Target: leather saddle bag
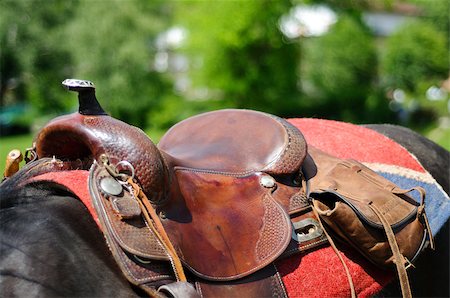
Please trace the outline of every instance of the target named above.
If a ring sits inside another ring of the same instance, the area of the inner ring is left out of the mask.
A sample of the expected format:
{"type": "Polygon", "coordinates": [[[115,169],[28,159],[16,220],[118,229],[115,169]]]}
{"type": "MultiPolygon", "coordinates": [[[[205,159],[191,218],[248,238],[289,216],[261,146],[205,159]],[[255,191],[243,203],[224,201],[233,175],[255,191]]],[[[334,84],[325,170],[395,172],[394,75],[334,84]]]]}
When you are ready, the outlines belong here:
{"type": "Polygon", "coordinates": [[[397,268],[403,290],[409,291],[406,269],[412,263],[426,245],[428,238],[432,248],[434,248],[433,239],[424,208],[425,191],[421,188],[402,189],[358,162],[353,160],[344,160],[337,163],[318,183],[311,194],[313,206],[326,226],[327,231],[338,239],[352,246],[371,262],[382,268],[397,268]],[[416,191],[420,196],[419,203],[409,194],[416,191]]]}

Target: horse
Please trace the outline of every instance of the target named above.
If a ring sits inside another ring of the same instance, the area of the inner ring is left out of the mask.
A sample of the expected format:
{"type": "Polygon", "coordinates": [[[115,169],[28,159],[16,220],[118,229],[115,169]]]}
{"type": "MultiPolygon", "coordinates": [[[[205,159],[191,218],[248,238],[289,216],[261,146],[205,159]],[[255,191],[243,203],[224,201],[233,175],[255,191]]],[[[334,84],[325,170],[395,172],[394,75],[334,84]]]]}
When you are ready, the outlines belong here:
{"type": "MultiPolygon", "coordinates": [[[[37,179],[39,173],[35,170],[42,160],[36,160],[29,163],[0,185],[0,290],[5,297],[42,296],[104,297],[108,296],[127,297],[146,296],[144,291],[128,282],[110,252],[114,249],[107,244],[89,205],[82,199],[91,196],[83,186],[87,184],[86,171],[72,171],[66,176],[64,171],[51,172],[53,179],[37,179]],[[75,186],[70,189],[64,185],[75,186]]],[[[411,290],[416,296],[448,296],[449,262],[448,250],[449,242],[449,185],[448,174],[450,154],[447,150],[408,129],[391,125],[373,125],[359,126],[333,121],[300,118],[289,120],[290,125],[300,129],[309,144],[341,158],[360,157],[373,168],[381,167],[379,172],[396,183],[405,183],[398,179],[397,172],[406,173],[405,179],[421,177],[426,180],[416,182],[428,186],[427,191],[433,201],[427,215],[431,220],[431,230],[438,231],[435,235],[435,251],[426,250],[415,263],[416,268],[410,272],[411,290]],[[394,166],[388,166],[388,171],[385,164],[370,163],[377,160],[391,161],[394,166]],[[405,151],[408,157],[397,155],[405,151]],[[412,168],[407,170],[399,166],[408,166],[412,168]]],[[[309,275],[295,276],[296,270],[310,256],[328,248],[318,247],[316,251],[290,256],[277,262],[278,278],[283,280],[286,293],[293,296],[324,296],[319,288],[307,288],[308,292],[299,293],[296,289],[302,287],[296,284],[299,278],[309,279],[309,275]]],[[[374,282],[359,291],[359,295],[399,296],[398,284],[391,282],[393,275],[363,267],[370,274],[377,275],[374,282]]],[[[92,93],[93,85],[77,85],[71,90],[80,91],[80,114],[95,112],[100,115],[105,115],[92,93]],[[95,104],[82,106],[89,100],[95,104]]],[[[70,135],[58,133],[57,138],[41,151],[58,152],[58,138],[65,138],[65,142],[71,146],[67,152],[75,156],[81,156],[76,152],[87,148],[78,144],[84,135],[77,135],[75,142],[70,135]]],[[[328,285],[321,281],[322,276],[315,276],[315,284],[331,290],[338,285],[328,285]]],[[[152,180],[157,189],[164,180],[152,180]]],[[[252,277],[244,277],[240,283],[252,282],[252,277]]],[[[336,268],[324,268],[332,273],[336,273],[336,268]]],[[[77,113],[74,119],[81,119],[77,113]]],[[[134,150],[127,145],[126,150],[134,150]]],[[[334,282],[343,283],[338,278],[334,282]]],[[[326,291],[325,296],[333,293],[326,291]]],[[[124,132],[112,130],[119,134],[124,132]]],[[[91,119],[94,124],[99,123],[91,119]]]]}

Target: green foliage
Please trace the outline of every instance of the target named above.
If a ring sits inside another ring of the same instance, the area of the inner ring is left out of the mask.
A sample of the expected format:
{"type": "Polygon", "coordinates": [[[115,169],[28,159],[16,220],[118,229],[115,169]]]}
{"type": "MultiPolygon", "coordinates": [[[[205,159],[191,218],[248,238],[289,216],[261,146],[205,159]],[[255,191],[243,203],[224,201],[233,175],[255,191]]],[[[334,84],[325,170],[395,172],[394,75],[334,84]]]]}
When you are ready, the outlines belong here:
{"type": "Polygon", "coordinates": [[[165,6],[160,3],[152,3],[144,1],[119,1],[84,1],[80,3],[75,18],[68,23],[67,36],[67,43],[70,48],[74,49],[73,54],[75,67],[74,74],[78,77],[94,81],[97,87],[97,94],[104,108],[113,115],[135,125],[144,126],[147,121],[146,117],[149,110],[154,109],[163,96],[170,96],[170,86],[161,75],[155,72],[152,68],[154,53],[153,42],[157,34],[165,28],[169,19],[165,12],[165,6]]]}
{"type": "Polygon", "coordinates": [[[107,111],[118,117],[136,125],[145,125],[148,110],[154,108],[162,96],[170,96],[170,86],[162,76],[152,70],[152,64],[154,52],[153,41],[156,35],[163,30],[169,21],[167,5],[161,2],[152,3],[144,1],[88,1],[26,0],[28,1],[1,1],[1,34],[2,48],[1,57],[2,87],[1,94],[2,104],[27,101],[40,113],[63,113],[76,108],[76,100],[71,98],[60,84],[63,79],[73,77],[92,80],[97,86],[99,99],[107,111]]]}
{"type": "Polygon", "coordinates": [[[61,100],[63,91],[58,84],[61,79],[67,77],[70,73],[71,57],[69,52],[64,47],[62,43],[55,42],[61,34],[60,27],[72,14],[71,6],[75,1],[47,1],[31,0],[27,1],[0,1],[0,37],[2,49],[0,56],[1,66],[1,105],[26,101],[32,104],[36,109],[50,113],[67,109],[67,103],[61,100]]]}
{"type": "Polygon", "coordinates": [[[363,108],[377,72],[376,66],[377,59],[373,40],[370,34],[360,23],[352,17],[341,16],[339,20],[326,35],[313,39],[306,46],[305,54],[303,58],[304,68],[302,79],[304,83],[313,85],[316,91],[316,98],[324,105],[328,107],[328,112],[335,117],[351,120],[358,120],[358,113],[354,113],[363,108]]]}
{"type": "Polygon", "coordinates": [[[183,5],[178,5],[176,21],[188,29],[188,44],[184,51],[194,62],[189,74],[193,81],[193,85],[197,87],[206,87],[211,90],[219,90],[219,92],[212,92],[211,99],[223,99],[229,107],[246,108],[269,111],[283,115],[289,114],[298,102],[299,94],[297,88],[297,65],[298,49],[296,43],[289,43],[285,41],[278,27],[279,17],[288,11],[291,5],[289,1],[219,1],[215,2],[190,2],[183,5]]]}
{"type": "Polygon", "coordinates": [[[158,108],[150,111],[147,115],[148,120],[147,125],[150,129],[167,129],[179,122],[189,117],[202,113],[214,110],[226,108],[228,107],[225,102],[216,100],[214,101],[210,100],[202,101],[189,101],[179,97],[169,97],[162,101],[158,108]]]}
{"type": "Polygon", "coordinates": [[[445,78],[449,70],[449,55],[445,36],[433,26],[422,21],[415,21],[405,25],[397,32],[388,38],[386,46],[386,52],[382,64],[382,68],[386,76],[387,81],[387,85],[393,88],[402,88],[412,92],[416,91],[421,82],[433,79],[440,79],[445,78]]]}
{"type": "Polygon", "coordinates": [[[434,25],[437,30],[444,33],[448,42],[450,30],[450,19],[449,15],[450,11],[450,2],[447,0],[411,0],[411,2],[417,5],[422,11],[423,17],[421,18],[429,23],[434,25]]]}
{"type": "Polygon", "coordinates": [[[76,95],[67,93],[59,84],[64,79],[70,77],[92,80],[96,84],[98,97],[104,108],[114,116],[136,125],[160,131],[189,116],[209,110],[228,107],[247,108],[265,111],[287,117],[298,116],[314,116],[358,122],[395,122],[386,97],[386,90],[401,88],[405,90],[407,98],[404,107],[417,106],[416,113],[426,115],[416,122],[426,126],[438,115],[448,117],[446,100],[430,102],[423,95],[432,84],[438,86],[448,76],[449,2],[445,0],[409,0],[404,2],[417,4],[421,10],[420,21],[409,24],[388,40],[379,66],[374,41],[382,47],[384,43],[370,34],[361,21],[361,13],[366,10],[393,10],[399,2],[394,0],[366,0],[222,1],[175,1],[113,0],[103,1],[81,0],[4,0],[0,2],[0,106],[27,103],[33,107],[24,121],[34,121],[43,114],[65,113],[76,108],[76,95]],[[279,30],[280,17],[288,12],[295,4],[326,4],[338,13],[339,20],[325,36],[287,41],[279,30]],[[187,42],[181,49],[168,47],[166,55],[187,55],[190,69],[180,75],[192,82],[187,93],[174,93],[173,85],[179,74],[156,72],[153,67],[157,50],[156,37],[171,26],[182,26],[187,32],[187,42]],[[206,90],[200,98],[196,97],[198,90],[206,90]]]}

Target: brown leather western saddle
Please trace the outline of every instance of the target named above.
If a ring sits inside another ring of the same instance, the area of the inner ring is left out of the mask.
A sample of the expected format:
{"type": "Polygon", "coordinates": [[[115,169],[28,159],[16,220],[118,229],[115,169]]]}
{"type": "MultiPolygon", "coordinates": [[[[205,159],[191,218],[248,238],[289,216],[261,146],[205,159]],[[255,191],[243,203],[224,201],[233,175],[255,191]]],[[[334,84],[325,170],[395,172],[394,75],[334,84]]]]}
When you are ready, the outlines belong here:
{"type": "MultiPolygon", "coordinates": [[[[62,83],[70,89],[79,93],[80,106],[79,113],[56,118],[40,131],[35,141],[37,158],[55,157],[78,167],[90,168],[90,192],[102,229],[112,253],[127,279],[151,295],[252,296],[287,296],[273,262],[278,259],[309,250],[328,242],[317,212],[326,213],[326,204],[312,206],[310,194],[313,189],[319,199],[329,188],[329,175],[341,161],[307,145],[301,132],[285,120],[268,114],[247,110],[223,110],[202,114],[178,123],[165,134],[157,146],[140,130],[106,115],[96,100],[92,83],[76,80],[67,80],[62,83]]],[[[401,247],[400,254],[411,260],[422,248],[428,233],[424,224],[421,231],[408,248],[401,247]]],[[[418,204],[407,202],[397,214],[382,210],[390,220],[399,222],[417,212],[418,204]]],[[[361,202],[356,198],[354,208],[361,209],[382,231],[383,225],[369,208],[359,207],[361,202]]],[[[392,244],[383,233],[376,242],[392,244]]],[[[352,175],[342,170],[340,175],[347,175],[344,180],[352,179],[352,175]]],[[[355,162],[350,162],[351,166],[362,166],[355,162]]],[[[361,183],[357,178],[353,183],[361,183]]]]}

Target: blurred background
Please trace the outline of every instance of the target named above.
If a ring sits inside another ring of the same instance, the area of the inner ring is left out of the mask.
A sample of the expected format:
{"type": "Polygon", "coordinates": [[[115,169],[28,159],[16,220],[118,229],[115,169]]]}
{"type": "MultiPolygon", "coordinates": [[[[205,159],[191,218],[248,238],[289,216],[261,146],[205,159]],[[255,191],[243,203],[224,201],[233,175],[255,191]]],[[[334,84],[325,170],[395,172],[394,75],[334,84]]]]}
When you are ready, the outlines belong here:
{"type": "Polygon", "coordinates": [[[66,77],[92,80],[97,88],[97,96],[104,107],[111,115],[142,128],[156,141],[172,125],[194,114],[221,108],[246,108],[269,112],[284,117],[319,117],[357,123],[391,123],[408,126],[450,150],[449,0],[374,0],[208,1],[24,0],[2,0],[0,4],[0,97],[0,161],[12,147],[24,148],[31,145],[33,134],[49,120],[57,115],[77,111],[76,94],[66,92],[60,84],[66,77]]]}

